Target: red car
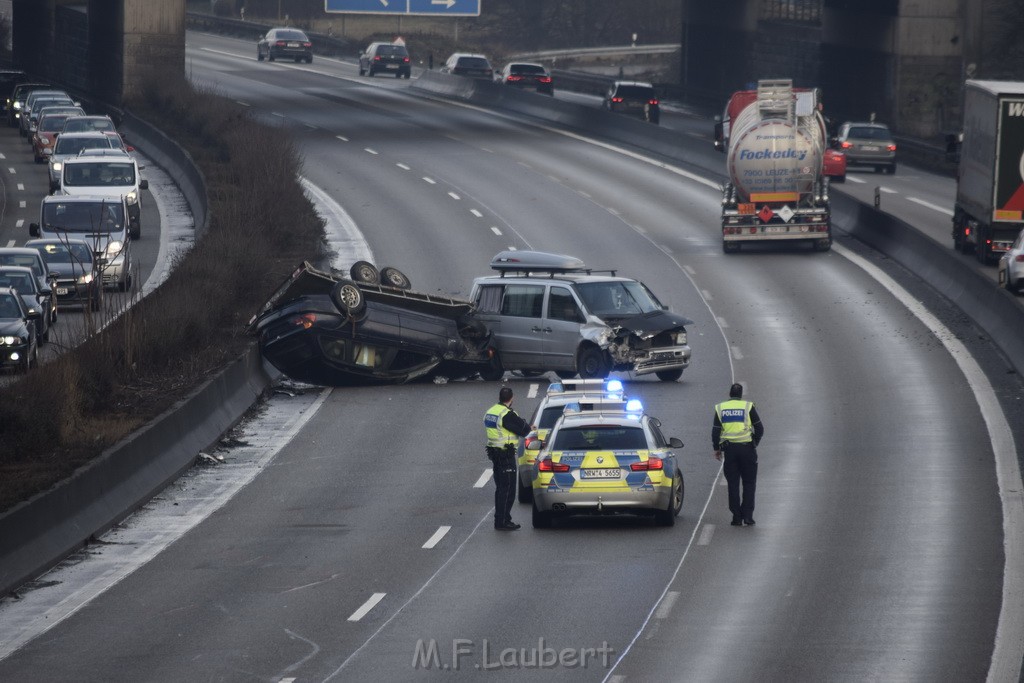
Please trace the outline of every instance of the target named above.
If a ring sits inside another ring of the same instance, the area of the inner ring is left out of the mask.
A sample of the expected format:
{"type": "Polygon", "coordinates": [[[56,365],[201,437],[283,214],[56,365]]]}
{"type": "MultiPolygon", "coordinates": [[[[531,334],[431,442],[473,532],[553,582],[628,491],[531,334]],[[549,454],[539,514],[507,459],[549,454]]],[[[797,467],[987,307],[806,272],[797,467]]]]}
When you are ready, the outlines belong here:
{"type": "Polygon", "coordinates": [[[830,148],[826,148],[823,155],[823,175],[830,177],[831,181],[840,183],[845,182],[847,163],[846,153],[830,148]]]}

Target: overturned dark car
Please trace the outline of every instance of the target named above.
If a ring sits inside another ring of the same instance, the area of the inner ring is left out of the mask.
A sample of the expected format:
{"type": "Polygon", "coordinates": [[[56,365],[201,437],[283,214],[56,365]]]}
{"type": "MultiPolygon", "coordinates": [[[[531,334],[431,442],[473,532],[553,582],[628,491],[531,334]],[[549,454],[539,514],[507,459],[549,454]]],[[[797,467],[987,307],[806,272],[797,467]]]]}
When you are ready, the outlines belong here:
{"type": "Polygon", "coordinates": [[[268,361],[289,378],[312,384],[334,386],[382,383],[400,383],[427,377],[459,378],[472,376],[490,366],[489,331],[474,318],[474,305],[466,301],[412,291],[407,277],[395,268],[377,269],[366,261],[354,263],[347,278],[338,271],[320,271],[307,262],[300,265],[251,320],[248,329],[258,336],[261,352],[268,361]]]}

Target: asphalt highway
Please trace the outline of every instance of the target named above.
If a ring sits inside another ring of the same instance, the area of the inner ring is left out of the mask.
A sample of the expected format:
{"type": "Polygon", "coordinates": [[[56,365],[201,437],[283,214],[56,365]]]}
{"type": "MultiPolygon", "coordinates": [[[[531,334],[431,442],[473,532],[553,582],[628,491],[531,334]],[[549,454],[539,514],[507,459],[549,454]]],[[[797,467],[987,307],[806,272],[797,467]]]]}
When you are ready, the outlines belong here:
{"type": "MultiPolygon", "coordinates": [[[[724,256],[719,239],[717,178],[701,183],[634,153],[467,107],[409,95],[407,81],[359,78],[353,64],[318,58],[311,66],[257,63],[249,43],[189,33],[191,77],[291,135],[305,158],[303,177],[343,207],[361,231],[377,265],[399,267],[420,291],[465,295],[496,252],[512,247],[574,254],[591,266],[642,279],[675,311],[692,318],[693,365],[676,384],[623,375],[628,390],[687,445],[677,454],[687,481],[682,515],[672,529],[627,517],[570,520],[547,532],[530,529],[527,505],[512,510],[522,529],[508,534],[491,529],[492,491],[483,450],[482,413],[494,402],[499,384],[474,381],[336,390],[270,401],[268,417],[291,401],[299,420],[293,428],[249,426],[280,447],[236,494],[138,569],[90,581],[86,600],[0,661],[0,680],[223,680],[227,681],[512,680],[984,680],[992,660],[1003,590],[1003,524],[990,425],[1008,423],[1002,435],[1022,443],[1021,383],[980,333],[908,272],[844,237],[830,253],[771,247],[724,256]],[[711,456],[712,408],[734,380],[744,382],[765,423],[755,527],[731,528],[718,464],[711,456]],[[948,350],[944,332],[980,359],[975,373],[948,350]],[[991,385],[996,406],[975,399],[991,385]]],[[[529,414],[546,381],[509,376],[520,413],[529,414]]],[[[719,157],[694,136],[694,163],[719,157]]],[[[101,549],[105,555],[142,551],[126,544],[101,549]]]]}

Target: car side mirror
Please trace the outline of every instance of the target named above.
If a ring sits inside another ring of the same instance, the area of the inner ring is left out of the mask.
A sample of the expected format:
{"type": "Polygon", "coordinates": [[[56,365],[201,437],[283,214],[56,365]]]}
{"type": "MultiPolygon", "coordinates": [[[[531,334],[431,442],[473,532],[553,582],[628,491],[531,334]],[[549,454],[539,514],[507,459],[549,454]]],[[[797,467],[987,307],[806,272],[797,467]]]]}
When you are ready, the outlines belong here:
{"type": "Polygon", "coordinates": [[[143,179],[139,181],[139,186],[141,190],[148,190],[149,186],[148,181],[149,180],[143,179]]]}
{"type": "Polygon", "coordinates": [[[48,275],[48,279],[55,281],[59,279],[59,275],[60,276],[58,272],[49,272],[48,275]]]}
{"type": "Polygon", "coordinates": [[[134,147],[135,146],[127,145],[126,144],[125,149],[128,152],[132,152],[136,151],[134,147]]]}
{"type": "Polygon", "coordinates": [[[669,447],[673,449],[679,449],[684,447],[683,442],[679,438],[675,437],[671,437],[669,440],[669,447]]]}
{"type": "Polygon", "coordinates": [[[38,223],[30,223],[29,232],[30,236],[35,237],[40,237],[40,227],[38,223]]]}
{"type": "Polygon", "coordinates": [[[42,316],[41,312],[33,308],[27,310],[27,318],[31,320],[40,319],[42,316]]]}

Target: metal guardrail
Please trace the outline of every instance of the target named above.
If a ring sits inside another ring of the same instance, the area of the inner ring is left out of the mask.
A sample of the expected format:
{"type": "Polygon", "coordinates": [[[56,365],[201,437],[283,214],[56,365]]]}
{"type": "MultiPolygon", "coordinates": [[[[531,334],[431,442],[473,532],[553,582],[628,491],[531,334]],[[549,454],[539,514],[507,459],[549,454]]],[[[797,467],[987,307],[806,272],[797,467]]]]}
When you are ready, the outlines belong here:
{"type": "Polygon", "coordinates": [[[579,48],[537,51],[526,53],[521,53],[510,57],[508,61],[519,60],[548,60],[569,57],[607,56],[614,57],[628,55],[667,54],[682,50],[682,46],[678,43],[672,44],[660,44],[652,45],[579,48]]]}

